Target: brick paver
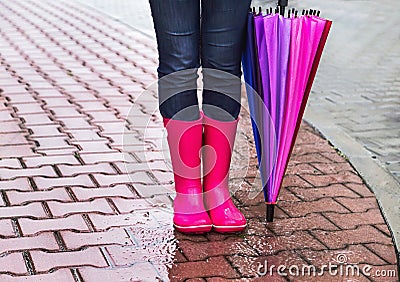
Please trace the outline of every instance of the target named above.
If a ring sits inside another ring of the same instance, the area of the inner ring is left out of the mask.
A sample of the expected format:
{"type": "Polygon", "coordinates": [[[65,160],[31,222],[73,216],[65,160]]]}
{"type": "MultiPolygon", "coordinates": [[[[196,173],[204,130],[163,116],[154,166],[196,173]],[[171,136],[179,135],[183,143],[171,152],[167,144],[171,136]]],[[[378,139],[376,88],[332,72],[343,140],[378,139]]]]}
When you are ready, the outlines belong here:
{"type": "MultiPolygon", "coordinates": [[[[335,28],[334,39],[329,41],[314,89],[318,95],[314,95],[309,104],[310,110],[328,118],[331,122],[358,142],[375,157],[400,181],[400,147],[398,119],[399,115],[398,109],[399,101],[398,94],[400,85],[398,79],[399,73],[400,48],[392,48],[398,40],[399,31],[391,32],[386,32],[386,24],[394,26],[398,25],[400,19],[390,16],[391,9],[398,9],[400,6],[398,1],[388,0],[382,10],[379,3],[375,1],[370,1],[365,5],[340,1],[326,1],[317,3],[313,1],[301,1],[300,6],[318,6],[326,17],[333,19],[335,28]],[[357,10],[357,14],[346,18],[334,8],[340,5],[342,11],[357,10]],[[387,16],[383,22],[373,15],[376,10],[387,16]],[[341,48],[351,39],[353,47],[341,48]],[[355,28],[348,31],[348,25],[354,23],[355,28]]],[[[312,121],[318,125],[318,120],[312,121]]]]}
{"type": "MultiPolygon", "coordinates": [[[[157,57],[154,40],[85,6],[65,1],[0,1],[0,192],[0,281],[123,281],[226,281],[289,281],[340,281],[344,277],[334,277],[321,267],[342,258],[351,263],[371,266],[374,277],[363,275],[353,281],[377,281],[376,271],[396,271],[396,257],[390,234],[372,194],[349,164],[335,152],[332,147],[306,124],[302,126],[283,186],[274,223],[264,224],[265,206],[258,190],[259,183],[248,115],[243,109],[239,133],[233,158],[231,188],[235,191],[234,199],[249,221],[247,230],[239,235],[206,234],[189,236],[175,232],[172,227],[171,198],[173,191],[171,170],[164,162],[163,133],[156,97],[152,93],[140,94],[155,80],[157,57]],[[270,265],[301,266],[311,264],[324,273],[323,277],[308,277],[295,280],[294,274],[280,277],[275,267],[272,278],[259,274],[266,262],[270,265]]],[[[393,277],[381,281],[396,281],[393,277]]]]}

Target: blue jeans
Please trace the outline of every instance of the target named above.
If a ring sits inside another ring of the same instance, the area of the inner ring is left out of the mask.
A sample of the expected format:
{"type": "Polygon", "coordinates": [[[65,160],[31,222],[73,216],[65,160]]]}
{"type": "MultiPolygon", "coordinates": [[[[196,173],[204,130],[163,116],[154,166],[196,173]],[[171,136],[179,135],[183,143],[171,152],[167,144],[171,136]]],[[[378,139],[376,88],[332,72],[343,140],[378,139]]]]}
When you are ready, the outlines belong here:
{"type": "Polygon", "coordinates": [[[197,69],[202,65],[203,81],[204,86],[202,96],[204,113],[211,118],[227,121],[237,119],[240,111],[241,83],[241,57],[244,45],[244,35],[247,17],[251,0],[150,0],[150,4],[157,38],[159,57],[158,75],[160,79],[158,88],[161,114],[163,117],[184,120],[196,120],[199,116],[199,109],[197,95],[197,69]],[[176,93],[171,94],[174,89],[176,93]]]}

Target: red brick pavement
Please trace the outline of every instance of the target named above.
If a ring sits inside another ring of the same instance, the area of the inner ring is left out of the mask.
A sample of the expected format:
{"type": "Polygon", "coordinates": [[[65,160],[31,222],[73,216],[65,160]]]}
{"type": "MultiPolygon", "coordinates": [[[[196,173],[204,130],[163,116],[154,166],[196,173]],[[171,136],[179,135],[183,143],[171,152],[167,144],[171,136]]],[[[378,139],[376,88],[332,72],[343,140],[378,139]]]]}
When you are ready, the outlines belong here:
{"type": "Polygon", "coordinates": [[[0,3],[0,281],[154,281],[160,280],[183,281],[397,281],[395,277],[380,277],[397,271],[395,253],[389,232],[374,197],[351,166],[342,158],[310,127],[303,123],[283,186],[275,222],[267,225],[264,221],[265,207],[260,193],[255,197],[249,197],[257,192],[258,182],[255,153],[252,145],[249,119],[244,110],[234,154],[231,188],[235,190],[234,199],[248,219],[249,227],[240,235],[213,234],[189,236],[175,232],[171,225],[172,173],[163,161],[164,155],[162,123],[154,110],[157,105],[156,97],[150,92],[140,96],[148,84],[155,82],[157,56],[153,41],[117,22],[84,6],[60,1],[17,1],[5,0],[0,3]],[[339,259],[350,265],[371,266],[370,274],[351,277],[330,274],[324,266],[339,259]],[[322,275],[296,277],[295,269],[304,265],[314,266],[322,275]],[[279,276],[276,269],[261,276],[265,264],[277,266],[283,263],[289,276],[279,276]]]}

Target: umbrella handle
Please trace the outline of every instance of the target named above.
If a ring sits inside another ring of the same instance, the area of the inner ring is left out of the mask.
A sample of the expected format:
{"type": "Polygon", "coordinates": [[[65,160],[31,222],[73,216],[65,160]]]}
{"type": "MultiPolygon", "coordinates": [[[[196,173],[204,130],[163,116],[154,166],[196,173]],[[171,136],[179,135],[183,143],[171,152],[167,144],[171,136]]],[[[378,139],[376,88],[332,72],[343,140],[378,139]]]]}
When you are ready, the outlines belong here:
{"type": "Polygon", "coordinates": [[[285,14],[285,7],[288,6],[288,0],[278,0],[278,4],[279,10],[281,15],[284,16],[285,14]]]}
{"type": "Polygon", "coordinates": [[[284,7],[288,6],[288,0],[278,0],[278,6],[284,7]]]}

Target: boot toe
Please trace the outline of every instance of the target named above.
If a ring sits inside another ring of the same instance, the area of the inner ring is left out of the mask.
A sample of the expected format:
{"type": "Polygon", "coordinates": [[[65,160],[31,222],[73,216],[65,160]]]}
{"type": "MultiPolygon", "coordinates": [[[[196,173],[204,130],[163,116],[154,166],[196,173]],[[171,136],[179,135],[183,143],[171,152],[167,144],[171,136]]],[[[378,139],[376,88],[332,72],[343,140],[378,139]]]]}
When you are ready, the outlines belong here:
{"type": "Polygon", "coordinates": [[[204,213],[190,214],[175,214],[174,217],[174,225],[177,230],[183,233],[194,233],[198,234],[207,232],[211,231],[212,227],[212,222],[207,213],[205,211],[204,213]]]}
{"type": "Polygon", "coordinates": [[[242,213],[232,204],[224,207],[219,207],[210,212],[213,224],[214,230],[217,232],[223,233],[240,232],[244,230],[247,224],[246,220],[242,213]]]}

